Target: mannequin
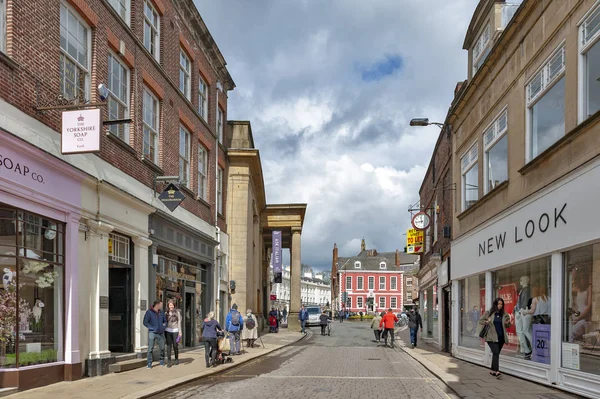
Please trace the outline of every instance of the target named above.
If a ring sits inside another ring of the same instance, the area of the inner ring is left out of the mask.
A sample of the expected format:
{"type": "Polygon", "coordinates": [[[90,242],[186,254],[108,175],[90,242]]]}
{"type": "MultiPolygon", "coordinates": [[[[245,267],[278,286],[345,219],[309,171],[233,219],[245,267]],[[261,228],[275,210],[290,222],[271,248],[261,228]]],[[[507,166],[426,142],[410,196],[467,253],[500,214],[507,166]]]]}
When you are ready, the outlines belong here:
{"type": "Polygon", "coordinates": [[[532,348],[531,344],[532,340],[532,332],[531,328],[532,316],[528,314],[525,315],[521,314],[521,310],[528,309],[531,295],[530,292],[530,279],[527,275],[520,278],[520,286],[521,288],[518,295],[517,302],[514,308],[514,312],[516,324],[516,331],[520,345],[520,350],[525,356],[525,360],[531,360],[532,348]]]}

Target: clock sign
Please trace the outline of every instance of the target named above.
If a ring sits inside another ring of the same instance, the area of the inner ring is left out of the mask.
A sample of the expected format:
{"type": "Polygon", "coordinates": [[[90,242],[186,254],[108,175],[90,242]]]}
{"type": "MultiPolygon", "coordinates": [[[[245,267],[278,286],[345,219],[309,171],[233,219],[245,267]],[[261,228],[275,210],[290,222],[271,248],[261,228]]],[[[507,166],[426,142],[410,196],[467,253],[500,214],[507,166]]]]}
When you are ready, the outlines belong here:
{"type": "Polygon", "coordinates": [[[412,223],[413,227],[418,230],[426,230],[430,225],[430,219],[429,215],[425,212],[419,212],[413,216],[412,223]]]}

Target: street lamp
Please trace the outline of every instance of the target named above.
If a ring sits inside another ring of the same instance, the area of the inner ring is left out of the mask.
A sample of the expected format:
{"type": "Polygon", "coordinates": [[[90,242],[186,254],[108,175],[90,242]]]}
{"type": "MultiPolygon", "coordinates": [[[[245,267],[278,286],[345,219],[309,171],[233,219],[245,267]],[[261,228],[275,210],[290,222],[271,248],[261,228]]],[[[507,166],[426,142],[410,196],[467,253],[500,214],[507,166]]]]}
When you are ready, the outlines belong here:
{"type": "Polygon", "coordinates": [[[444,124],[443,123],[435,122],[430,122],[428,118],[412,118],[410,122],[410,126],[424,126],[435,125],[441,128],[443,128],[444,124]]]}

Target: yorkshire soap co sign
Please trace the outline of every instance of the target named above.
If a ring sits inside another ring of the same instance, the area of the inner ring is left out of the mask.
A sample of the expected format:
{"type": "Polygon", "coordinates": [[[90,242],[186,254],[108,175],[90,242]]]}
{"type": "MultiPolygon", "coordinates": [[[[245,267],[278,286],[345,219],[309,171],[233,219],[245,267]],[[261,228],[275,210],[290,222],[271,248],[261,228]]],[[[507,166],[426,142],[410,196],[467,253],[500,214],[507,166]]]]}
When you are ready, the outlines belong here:
{"type": "Polygon", "coordinates": [[[101,111],[98,107],[98,109],[89,109],[73,111],[66,111],[62,113],[62,127],[61,148],[63,154],[92,153],[91,152],[100,152],[102,124],[101,111]]]}
{"type": "Polygon", "coordinates": [[[452,269],[453,279],[480,273],[487,270],[516,263],[536,257],[541,256],[592,240],[600,238],[600,214],[597,210],[597,199],[600,195],[600,188],[597,183],[600,179],[600,165],[588,168],[569,180],[561,182],[540,192],[532,199],[519,206],[515,206],[482,227],[455,240],[452,244],[453,264],[452,269]]]}

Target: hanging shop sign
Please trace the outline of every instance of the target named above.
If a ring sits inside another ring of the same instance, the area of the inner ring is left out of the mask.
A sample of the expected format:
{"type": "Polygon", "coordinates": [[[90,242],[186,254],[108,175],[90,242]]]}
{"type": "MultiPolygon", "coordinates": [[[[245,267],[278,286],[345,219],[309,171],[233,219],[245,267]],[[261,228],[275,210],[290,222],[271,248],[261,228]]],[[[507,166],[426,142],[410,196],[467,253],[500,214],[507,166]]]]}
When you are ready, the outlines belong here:
{"type": "Polygon", "coordinates": [[[64,111],[62,114],[62,125],[61,148],[62,154],[71,154],[100,152],[101,146],[101,140],[102,122],[101,109],[98,108],[94,109],[90,109],[70,111],[64,111]]]}
{"type": "Polygon", "coordinates": [[[176,209],[185,198],[185,197],[181,192],[177,186],[172,183],[167,186],[167,187],[158,197],[161,202],[172,212],[176,209]]]}
{"type": "Polygon", "coordinates": [[[406,234],[407,238],[407,254],[415,254],[422,253],[424,245],[425,234],[423,230],[409,229],[406,234]]]}

